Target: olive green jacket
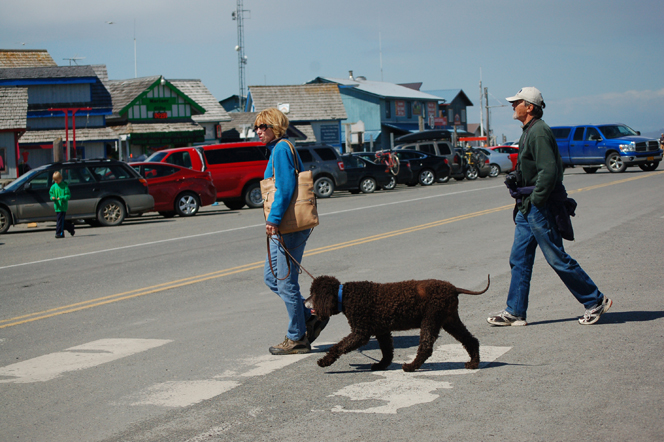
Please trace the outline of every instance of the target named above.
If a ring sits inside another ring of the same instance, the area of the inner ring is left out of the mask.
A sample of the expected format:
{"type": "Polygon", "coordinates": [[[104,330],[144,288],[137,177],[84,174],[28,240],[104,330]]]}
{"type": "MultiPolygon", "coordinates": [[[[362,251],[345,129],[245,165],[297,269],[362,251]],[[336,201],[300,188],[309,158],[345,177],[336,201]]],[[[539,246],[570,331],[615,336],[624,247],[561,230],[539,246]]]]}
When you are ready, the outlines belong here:
{"type": "Polygon", "coordinates": [[[555,138],[550,128],[543,120],[533,119],[523,127],[523,133],[519,141],[518,167],[521,173],[522,179],[520,187],[534,186],[533,192],[529,195],[523,197],[519,209],[523,214],[527,214],[531,203],[538,207],[543,207],[546,203],[557,182],[563,180],[563,165],[555,138]]]}

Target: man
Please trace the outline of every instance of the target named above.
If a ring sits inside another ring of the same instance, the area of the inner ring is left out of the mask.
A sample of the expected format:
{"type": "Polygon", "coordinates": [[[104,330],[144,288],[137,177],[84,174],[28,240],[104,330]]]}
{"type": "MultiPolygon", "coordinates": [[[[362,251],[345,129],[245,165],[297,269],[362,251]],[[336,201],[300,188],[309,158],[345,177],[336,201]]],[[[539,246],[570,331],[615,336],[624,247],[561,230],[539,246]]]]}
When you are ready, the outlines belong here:
{"type": "MultiPolygon", "coordinates": [[[[560,218],[555,216],[572,207],[568,213],[572,214],[576,203],[568,199],[563,184],[563,166],[555,139],[549,126],[541,119],[545,105],[540,91],[533,87],[524,87],[515,96],[507,98],[514,110],[513,118],[523,123],[523,133],[519,141],[519,152],[516,172],[511,175],[516,183],[510,183],[510,179],[506,180],[511,193],[517,200],[515,215],[515,235],[510,257],[511,277],[506,309],[490,316],[487,320],[490,324],[498,326],[525,326],[531,277],[537,245],[541,249],[547,261],[578,301],[587,309],[578,322],[585,325],[594,324],[612,305],[612,301],[601,293],[595,284],[575,260],[565,252],[562,242],[560,218]]],[[[571,223],[562,232],[566,239],[572,239],[571,223]]]]}

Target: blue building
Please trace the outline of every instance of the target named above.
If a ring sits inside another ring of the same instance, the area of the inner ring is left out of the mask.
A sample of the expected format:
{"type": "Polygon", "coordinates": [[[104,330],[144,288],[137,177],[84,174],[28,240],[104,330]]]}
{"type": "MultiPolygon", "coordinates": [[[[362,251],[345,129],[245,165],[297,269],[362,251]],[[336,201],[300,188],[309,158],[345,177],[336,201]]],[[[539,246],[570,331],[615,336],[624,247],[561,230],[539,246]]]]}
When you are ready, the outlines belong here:
{"type": "MultiPolygon", "coordinates": [[[[349,79],[319,77],[308,83],[337,83],[347,115],[347,119],[342,121],[342,140],[346,141],[346,131],[350,124],[355,124],[361,121],[364,125],[363,140],[363,149],[367,151],[372,143],[374,150],[389,149],[392,139],[402,135],[420,130],[420,118],[424,129],[432,129],[436,126],[435,120],[439,115],[439,104],[443,99],[435,95],[419,91],[420,83],[405,85],[367,80],[363,77],[352,77],[352,71],[349,79]]],[[[351,139],[351,143],[356,144],[357,140],[351,139]]]]}

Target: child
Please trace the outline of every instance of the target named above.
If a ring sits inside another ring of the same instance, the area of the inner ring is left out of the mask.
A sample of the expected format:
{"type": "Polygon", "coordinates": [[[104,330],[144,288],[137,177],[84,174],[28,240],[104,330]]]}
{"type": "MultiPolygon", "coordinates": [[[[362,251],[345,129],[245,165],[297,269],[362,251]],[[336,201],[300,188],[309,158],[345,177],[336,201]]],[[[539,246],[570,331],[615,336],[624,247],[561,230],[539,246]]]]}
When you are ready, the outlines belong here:
{"type": "Polygon", "coordinates": [[[68,208],[68,202],[70,198],[70,191],[67,182],[63,180],[60,172],[56,171],[53,175],[53,184],[49,190],[50,198],[54,203],[54,208],[57,216],[56,227],[56,233],[55,238],[64,238],[64,228],[74,237],[75,233],[74,224],[70,221],[66,220],[66,212],[68,208]]]}

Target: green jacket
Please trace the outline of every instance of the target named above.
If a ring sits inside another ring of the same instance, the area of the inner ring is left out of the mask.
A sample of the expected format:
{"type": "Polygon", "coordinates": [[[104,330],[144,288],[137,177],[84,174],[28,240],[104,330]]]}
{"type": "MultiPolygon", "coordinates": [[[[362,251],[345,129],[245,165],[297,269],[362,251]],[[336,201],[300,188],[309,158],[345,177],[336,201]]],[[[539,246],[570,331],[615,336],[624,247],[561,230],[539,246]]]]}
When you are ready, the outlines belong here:
{"type": "Polygon", "coordinates": [[[68,202],[71,196],[69,188],[67,182],[63,180],[61,183],[54,183],[51,187],[49,192],[51,200],[54,202],[54,206],[55,212],[66,212],[68,209],[68,202]]]}
{"type": "Polygon", "coordinates": [[[563,180],[563,165],[555,138],[550,128],[543,120],[533,119],[523,127],[523,133],[519,142],[519,148],[518,163],[522,178],[521,187],[535,186],[533,192],[522,199],[519,209],[523,214],[527,214],[531,203],[538,207],[543,207],[546,203],[557,182],[563,180]]]}

